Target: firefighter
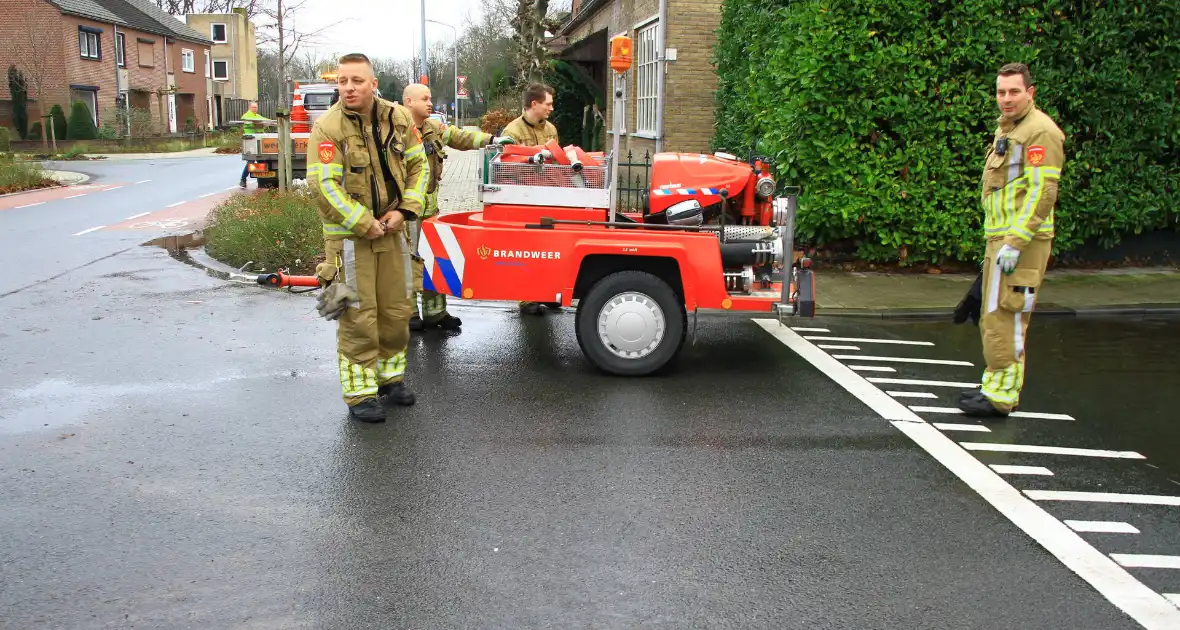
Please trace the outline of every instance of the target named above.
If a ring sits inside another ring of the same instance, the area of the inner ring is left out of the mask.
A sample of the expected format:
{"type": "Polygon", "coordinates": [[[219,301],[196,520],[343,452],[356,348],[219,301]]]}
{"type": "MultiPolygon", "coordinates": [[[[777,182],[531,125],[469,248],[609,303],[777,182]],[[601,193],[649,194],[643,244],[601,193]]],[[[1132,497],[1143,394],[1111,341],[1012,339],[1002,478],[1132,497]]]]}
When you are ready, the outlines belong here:
{"type": "MultiPolygon", "coordinates": [[[[273,123],[273,121],[264,117],[257,113],[258,105],[257,101],[251,101],[248,106],[248,111],[243,114],[241,118],[243,121],[243,134],[251,134],[262,133],[264,129],[261,123],[273,123]]],[[[241,188],[246,188],[249,163],[248,160],[244,165],[239,184],[241,188]]]]}
{"type": "MultiPolygon", "coordinates": [[[[473,150],[493,143],[502,144],[512,143],[512,139],[507,137],[497,137],[481,131],[465,131],[455,126],[446,125],[433,118],[429,118],[433,107],[431,91],[427,85],[416,83],[409,85],[404,89],[402,103],[411,112],[415,124],[420,132],[430,166],[430,179],[424,211],[418,220],[418,235],[421,229],[421,222],[438,212],[438,184],[442,176],[443,162],[446,158],[444,146],[459,150],[473,150]]],[[[450,330],[458,329],[462,323],[460,319],[446,312],[446,295],[433,291],[421,289],[420,276],[426,272],[422,267],[422,260],[415,256],[416,272],[416,286],[422,298],[421,317],[417,313],[417,303],[409,323],[411,331],[434,327],[450,330]]],[[[413,251],[417,251],[418,243],[413,243],[413,251]]]]}
{"type": "Polygon", "coordinates": [[[404,382],[407,360],[408,324],[414,301],[410,250],[403,232],[423,212],[430,175],[424,148],[408,109],[375,96],[377,82],[370,60],[364,54],[349,54],[340,58],[337,72],[340,100],[316,121],[308,141],[307,181],[323,223],[325,259],[315,271],[323,287],[317,309],[326,320],[338,320],[337,342],[339,375],[344,399],[354,420],[381,423],[385,418],[382,400],[407,407],[416,401],[404,382]]]}
{"type": "Polygon", "coordinates": [[[1008,64],[998,70],[996,98],[1000,112],[997,129],[986,159],[981,184],[981,200],[985,216],[986,252],[983,268],[980,323],[983,353],[986,363],[980,389],[962,393],[958,405],[967,416],[1004,418],[1017,407],[1024,380],[1028,325],[1040,291],[1054,239],[1054,211],[1064,160],[1064,134],[1050,117],[1035,107],[1035,85],[1025,64],[1008,64]]]}
{"type": "MultiPolygon", "coordinates": [[[[502,135],[512,138],[516,144],[527,146],[541,146],[552,140],[559,142],[557,128],[547,119],[553,110],[555,91],[552,87],[542,83],[532,83],[526,87],[522,97],[523,114],[510,122],[502,131],[502,135]]],[[[541,303],[522,301],[518,304],[522,313],[537,315],[543,314],[545,308],[560,309],[560,303],[541,303]]]]}

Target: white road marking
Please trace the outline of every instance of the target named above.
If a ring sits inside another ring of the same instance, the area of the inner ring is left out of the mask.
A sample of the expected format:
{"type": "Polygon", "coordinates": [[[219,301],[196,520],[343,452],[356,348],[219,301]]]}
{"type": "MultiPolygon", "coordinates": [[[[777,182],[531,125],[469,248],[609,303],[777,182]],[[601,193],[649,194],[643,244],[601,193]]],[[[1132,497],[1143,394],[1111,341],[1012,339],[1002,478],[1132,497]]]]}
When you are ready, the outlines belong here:
{"type": "Polygon", "coordinates": [[[1138,580],[1111,558],[1097,550],[1078,534],[1018,491],[992,470],[962,449],[952,440],[897,401],[890,397],[859,375],[773,319],[753,319],[756,323],[883,417],[930,454],[998,510],[1121,610],[1150,630],[1161,630],[1180,627],[1180,609],[1138,580]]]}
{"type": "Polygon", "coordinates": [[[1030,499],[1044,501],[1056,500],[1061,501],[1073,501],[1155,505],[1180,506],[1180,497],[1172,496],[1111,493],[1067,491],[1029,490],[1024,492],[1030,499]]]}
{"type": "Polygon", "coordinates": [[[237,186],[231,186],[224,189],[225,190],[233,190],[238,189],[241,187],[237,186]]]}
{"type": "Polygon", "coordinates": [[[832,355],[837,359],[891,362],[944,365],[973,366],[973,363],[965,361],[936,359],[913,358],[893,357],[861,356],[857,355],[832,355]]]}
{"type": "Polygon", "coordinates": [[[990,466],[994,471],[1000,474],[1023,475],[1030,475],[1051,476],[1055,475],[1048,468],[1036,466],[1008,465],[997,465],[990,466]]]}
{"type": "Polygon", "coordinates": [[[73,235],[78,236],[82,235],[102,229],[107,226],[103,225],[84,230],[73,235]]]}
{"type": "Polygon", "coordinates": [[[1113,559],[1124,567],[1145,568],[1180,569],[1180,556],[1164,555],[1136,554],[1110,554],[1113,559]]]}
{"type": "Polygon", "coordinates": [[[845,345],[833,345],[817,344],[817,347],[822,349],[829,350],[843,350],[858,351],[861,349],[857,346],[845,345]]]}
{"type": "MultiPolygon", "coordinates": [[[[1041,419],[1075,421],[1074,417],[1064,414],[1059,414],[1032,412],[1023,412],[1017,411],[1009,414],[1009,417],[1033,419],[1041,419]]],[[[961,409],[946,407],[913,406],[910,408],[916,412],[923,413],[949,414],[960,415],[964,414],[961,409]]]]}
{"type": "Polygon", "coordinates": [[[1132,451],[1119,451],[1092,449],[1045,446],[1037,445],[1005,444],[995,443],[959,443],[964,449],[975,451],[1010,452],[1068,455],[1128,459],[1146,459],[1143,455],[1132,451]]]}
{"type": "Polygon", "coordinates": [[[66,199],[71,199],[86,196],[87,193],[79,193],[81,194],[72,195],[65,198],[66,199]]]}
{"type": "Polygon", "coordinates": [[[969,388],[980,388],[980,383],[957,382],[930,380],[878,377],[871,377],[866,379],[873,383],[886,384],[909,385],[917,385],[937,387],[969,388]]]}
{"type": "Polygon", "coordinates": [[[872,366],[852,365],[848,365],[849,368],[856,371],[869,372],[897,372],[894,368],[883,366],[872,366]]]}
{"type": "Polygon", "coordinates": [[[214,191],[216,192],[212,192],[204,194],[198,196],[198,198],[204,198],[217,194],[218,194],[222,191],[214,191]]]}
{"type": "Polygon", "coordinates": [[[152,212],[143,212],[138,214],[130,216],[125,218],[125,220],[130,220],[142,217],[147,215],[151,213],[152,212]]]}
{"type": "MultiPolygon", "coordinates": [[[[903,345],[928,346],[934,346],[934,343],[925,341],[914,341],[868,338],[827,337],[823,336],[804,336],[804,339],[815,341],[829,341],[852,342],[903,345]]],[[[803,330],[796,328],[795,331],[803,330]]]]}
{"type": "Polygon", "coordinates": [[[43,202],[37,202],[14,207],[17,209],[31,207],[43,204],[47,202],[41,201],[43,202]]]}
{"type": "Polygon", "coordinates": [[[1162,595],[1179,608],[1180,608],[1180,593],[1166,593],[1162,595]]]}
{"type": "Polygon", "coordinates": [[[187,202],[185,201],[180,201],[169,205],[164,207],[169,208],[176,207],[185,203],[187,202]]]}
{"type": "Polygon", "coordinates": [[[1130,524],[1124,522],[1064,520],[1069,527],[1079,532],[1104,533],[1120,533],[1137,534],[1142,533],[1137,528],[1130,524]]]}
{"type": "Polygon", "coordinates": [[[986,425],[972,424],[936,423],[933,423],[933,426],[943,431],[956,431],[979,432],[992,432],[986,425]]]}
{"type": "Polygon", "coordinates": [[[141,180],[134,183],[136,185],[149,182],[153,180],[147,179],[143,180],[141,180]]]}
{"type": "Polygon", "coordinates": [[[895,398],[913,398],[932,399],[936,399],[938,396],[932,393],[924,392],[890,391],[887,391],[886,393],[895,398]]]}
{"type": "Polygon", "coordinates": [[[791,327],[791,330],[798,332],[815,332],[830,333],[830,330],[825,328],[819,328],[797,327],[791,327]]]}
{"type": "Polygon", "coordinates": [[[119,185],[108,188],[98,192],[101,192],[120,189],[124,186],[122,185],[119,185]]]}

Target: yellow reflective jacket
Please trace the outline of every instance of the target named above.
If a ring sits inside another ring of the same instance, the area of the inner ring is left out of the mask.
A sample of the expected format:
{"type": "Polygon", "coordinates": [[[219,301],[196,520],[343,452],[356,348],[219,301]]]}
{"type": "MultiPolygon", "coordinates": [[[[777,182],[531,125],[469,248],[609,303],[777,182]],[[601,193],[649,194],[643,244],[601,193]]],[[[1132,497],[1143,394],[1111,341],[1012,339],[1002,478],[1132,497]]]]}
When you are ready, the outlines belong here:
{"type": "Polygon", "coordinates": [[[558,140],[558,132],[555,126],[547,120],[537,125],[530,123],[522,115],[508,123],[501,135],[513,138],[518,145],[525,146],[536,146],[543,145],[550,140],[558,140]]]}
{"type": "Polygon", "coordinates": [[[345,109],[342,100],[336,103],[316,121],[311,132],[307,148],[307,181],[324,226],[325,239],[341,239],[364,236],[375,220],[391,210],[402,211],[410,221],[425,212],[425,198],[430,176],[430,168],[420,136],[409,111],[402,106],[377,97],[370,120],[363,120],[359,113],[345,109]]]}
{"type": "Polygon", "coordinates": [[[1050,240],[1055,236],[1055,206],[1064,160],[1064,134],[1049,116],[1030,104],[1029,112],[1015,121],[1009,122],[1000,117],[993,142],[988,152],[981,182],[981,198],[985,216],[985,232],[988,240],[1002,240],[1018,250],[1033,239],[1050,240]]]}

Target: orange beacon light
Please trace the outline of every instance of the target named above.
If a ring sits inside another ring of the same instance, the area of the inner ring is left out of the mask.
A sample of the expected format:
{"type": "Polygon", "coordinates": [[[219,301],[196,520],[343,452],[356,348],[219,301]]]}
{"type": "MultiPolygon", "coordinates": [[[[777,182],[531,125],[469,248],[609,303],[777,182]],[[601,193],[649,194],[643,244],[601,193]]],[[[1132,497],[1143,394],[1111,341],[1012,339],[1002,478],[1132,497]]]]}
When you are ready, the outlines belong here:
{"type": "Polygon", "coordinates": [[[610,39],[610,66],[616,72],[621,73],[629,70],[632,64],[632,41],[630,37],[626,35],[618,35],[610,39]]]}

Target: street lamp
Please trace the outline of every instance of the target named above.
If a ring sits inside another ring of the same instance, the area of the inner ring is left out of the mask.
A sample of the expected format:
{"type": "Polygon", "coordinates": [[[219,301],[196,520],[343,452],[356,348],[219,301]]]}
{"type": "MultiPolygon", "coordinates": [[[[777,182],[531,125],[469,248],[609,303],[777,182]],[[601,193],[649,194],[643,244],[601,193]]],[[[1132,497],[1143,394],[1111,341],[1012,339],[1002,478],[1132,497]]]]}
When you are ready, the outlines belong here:
{"type": "MultiPolygon", "coordinates": [[[[458,125],[458,103],[459,101],[457,91],[457,60],[458,44],[457,29],[452,25],[429,19],[426,19],[425,22],[429,22],[449,28],[453,31],[454,42],[453,45],[454,69],[454,98],[455,110],[454,114],[456,119],[455,124],[458,125]]],[[[425,51],[425,43],[424,48],[425,51]]]]}

